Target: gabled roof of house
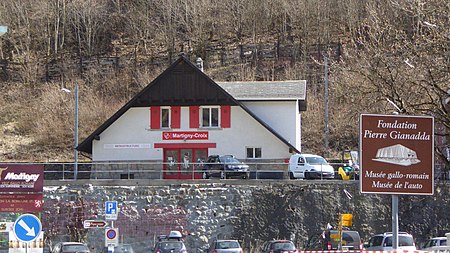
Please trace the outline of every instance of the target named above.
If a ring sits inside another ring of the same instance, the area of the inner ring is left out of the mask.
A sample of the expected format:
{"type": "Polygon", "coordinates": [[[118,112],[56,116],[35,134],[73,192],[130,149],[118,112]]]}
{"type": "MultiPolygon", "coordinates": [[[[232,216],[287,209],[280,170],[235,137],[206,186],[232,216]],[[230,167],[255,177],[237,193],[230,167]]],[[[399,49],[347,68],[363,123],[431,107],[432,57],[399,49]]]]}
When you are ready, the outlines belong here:
{"type": "Polygon", "coordinates": [[[240,102],[188,60],[185,56],[182,56],[169,67],[107,120],[84,140],[80,143],[76,149],[81,152],[92,153],[92,142],[99,138],[100,134],[119,118],[128,110],[133,107],[170,106],[214,105],[238,105],[268,130],[295,152],[299,152],[297,149],[267,124],[255,115],[240,102]]]}
{"type": "Polygon", "coordinates": [[[306,80],[291,80],[289,81],[262,81],[240,82],[217,82],[221,87],[229,93],[236,99],[240,101],[249,100],[274,100],[278,101],[283,100],[306,100],[306,80]]]}

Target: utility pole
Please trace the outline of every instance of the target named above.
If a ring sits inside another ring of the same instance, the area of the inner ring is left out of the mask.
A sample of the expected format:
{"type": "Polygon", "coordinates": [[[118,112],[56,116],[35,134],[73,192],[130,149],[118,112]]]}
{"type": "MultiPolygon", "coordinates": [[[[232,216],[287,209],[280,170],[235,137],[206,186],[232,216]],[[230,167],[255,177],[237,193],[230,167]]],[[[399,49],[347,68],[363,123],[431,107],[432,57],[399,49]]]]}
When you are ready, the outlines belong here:
{"type": "Polygon", "coordinates": [[[76,147],[77,149],[78,143],[78,111],[79,111],[78,107],[79,103],[78,102],[79,98],[79,94],[78,83],[75,83],[75,103],[74,108],[75,112],[74,121],[74,180],[77,180],[78,168],[78,153],[76,147]]]}
{"type": "Polygon", "coordinates": [[[329,131],[328,124],[328,60],[327,55],[325,55],[324,60],[325,69],[324,86],[324,108],[325,128],[325,147],[324,145],[325,151],[324,156],[327,157],[328,155],[328,149],[329,145],[328,140],[329,131]]]}
{"type": "MultiPolygon", "coordinates": [[[[79,94],[78,83],[75,83],[74,94],[74,145],[73,149],[74,153],[74,180],[78,179],[77,178],[78,170],[78,153],[76,147],[77,149],[78,143],[78,114],[79,108],[78,110],[79,100],[79,94]]],[[[72,92],[68,89],[62,87],[62,91],[68,93],[72,92]]]]}

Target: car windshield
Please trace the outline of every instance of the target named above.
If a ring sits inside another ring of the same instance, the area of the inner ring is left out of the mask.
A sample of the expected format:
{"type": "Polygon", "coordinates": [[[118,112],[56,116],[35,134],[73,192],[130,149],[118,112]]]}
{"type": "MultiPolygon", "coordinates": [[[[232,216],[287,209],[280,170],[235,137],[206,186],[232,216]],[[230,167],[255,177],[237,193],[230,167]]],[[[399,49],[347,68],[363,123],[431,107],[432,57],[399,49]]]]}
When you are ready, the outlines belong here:
{"type": "Polygon", "coordinates": [[[326,160],[324,158],[320,157],[306,157],[307,164],[308,163],[314,165],[326,165],[328,164],[326,160]]]}
{"type": "MultiPolygon", "coordinates": [[[[403,236],[399,235],[398,238],[398,245],[401,246],[412,246],[414,245],[413,238],[408,236],[403,236]]],[[[392,246],[392,237],[390,236],[391,237],[387,237],[385,241],[385,245],[383,246],[390,247],[392,246]]]]}
{"type": "Polygon", "coordinates": [[[62,248],[62,252],[86,252],[88,251],[88,247],[85,245],[64,245],[62,248]]]}
{"type": "Polygon", "coordinates": [[[383,236],[375,236],[371,238],[369,242],[369,246],[372,247],[377,246],[381,246],[381,245],[383,241],[383,236]]]}
{"type": "Polygon", "coordinates": [[[424,245],[424,249],[425,248],[436,246],[436,240],[431,240],[427,241],[424,245]]]}
{"type": "Polygon", "coordinates": [[[236,248],[240,248],[240,246],[238,242],[234,241],[224,241],[220,242],[217,242],[216,247],[218,249],[223,249],[236,248]]]}
{"type": "Polygon", "coordinates": [[[349,233],[345,233],[345,231],[342,235],[342,240],[348,243],[354,242],[354,239],[349,233]]]}
{"type": "Polygon", "coordinates": [[[182,243],[180,242],[161,242],[160,247],[161,249],[166,250],[178,250],[182,248],[182,243]]]}
{"type": "Polygon", "coordinates": [[[295,248],[293,244],[289,242],[276,242],[278,243],[274,243],[272,247],[273,247],[274,250],[295,250],[295,248]]]}
{"type": "Polygon", "coordinates": [[[224,163],[240,163],[240,161],[235,158],[231,156],[223,156],[222,158],[221,156],[221,161],[224,163]]]}

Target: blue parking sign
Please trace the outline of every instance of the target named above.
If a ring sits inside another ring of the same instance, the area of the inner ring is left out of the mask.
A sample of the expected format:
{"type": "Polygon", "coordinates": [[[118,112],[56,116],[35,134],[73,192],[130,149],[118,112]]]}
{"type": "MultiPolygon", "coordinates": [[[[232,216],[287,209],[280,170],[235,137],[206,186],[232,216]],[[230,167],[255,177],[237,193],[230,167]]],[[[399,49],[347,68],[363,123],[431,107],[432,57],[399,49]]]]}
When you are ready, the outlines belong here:
{"type": "Polygon", "coordinates": [[[117,220],[118,213],[117,202],[118,201],[106,201],[105,204],[105,219],[108,220],[117,220]]]}

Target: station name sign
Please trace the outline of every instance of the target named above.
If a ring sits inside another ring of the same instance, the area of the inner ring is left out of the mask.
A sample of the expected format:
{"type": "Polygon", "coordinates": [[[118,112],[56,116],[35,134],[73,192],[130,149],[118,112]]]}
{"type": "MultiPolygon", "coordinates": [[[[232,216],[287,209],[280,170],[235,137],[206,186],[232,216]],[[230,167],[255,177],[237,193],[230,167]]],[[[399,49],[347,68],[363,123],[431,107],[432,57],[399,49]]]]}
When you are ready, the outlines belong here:
{"type": "Polygon", "coordinates": [[[0,192],[43,192],[44,173],[44,169],[43,165],[19,164],[0,164],[0,192]]]}
{"type": "Polygon", "coordinates": [[[360,120],[360,152],[361,156],[360,187],[362,193],[406,194],[417,195],[430,195],[434,194],[434,121],[433,117],[427,117],[395,115],[384,115],[362,114],[360,120]]]}
{"type": "Polygon", "coordinates": [[[162,135],[162,139],[165,140],[208,140],[209,136],[207,131],[184,132],[173,131],[175,132],[163,132],[162,135]]]}

